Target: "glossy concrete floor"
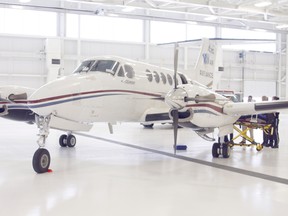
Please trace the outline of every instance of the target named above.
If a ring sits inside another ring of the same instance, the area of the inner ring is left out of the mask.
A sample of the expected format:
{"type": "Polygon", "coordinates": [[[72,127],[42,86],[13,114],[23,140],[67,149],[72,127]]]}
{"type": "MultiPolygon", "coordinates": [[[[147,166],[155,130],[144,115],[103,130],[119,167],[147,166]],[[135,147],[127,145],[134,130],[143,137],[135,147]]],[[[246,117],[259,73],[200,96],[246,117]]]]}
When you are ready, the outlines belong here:
{"type": "MultiPolygon", "coordinates": [[[[59,147],[58,142],[61,131],[51,130],[47,145],[52,158],[51,168],[54,172],[43,174],[37,174],[32,170],[31,159],[36,149],[37,130],[36,126],[0,119],[1,140],[0,145],[0,216],[20,216],[65,215],[73,216],[85,215],[114,216],[118,215],[133,216],[142,216],[153,215],[157,216],[226,215],[240,216],[247,215],[287,215],[288,209],[288,115],[281,115],[280,130],[280,149],[265,148],[260,153],[253,148],[234,147],[230,159],[213,159],[211,155],[211,143],[203,140],[188,129],[179,129],[179,144],[188,144],[188,151],[177,151],[177,157],[173,157],[173,133],[170,125],[158,125],[151,129],[144,129],[138,124],[123,124],[114,126],[114,135],[109,134],[108,126],[104,124],[96,124],[91,132],[77,135],[77,146],[73,149],[59,147]]],[[[261,132],[257,131],[255,136],[257,141],[262,141],[261,132]]]]}

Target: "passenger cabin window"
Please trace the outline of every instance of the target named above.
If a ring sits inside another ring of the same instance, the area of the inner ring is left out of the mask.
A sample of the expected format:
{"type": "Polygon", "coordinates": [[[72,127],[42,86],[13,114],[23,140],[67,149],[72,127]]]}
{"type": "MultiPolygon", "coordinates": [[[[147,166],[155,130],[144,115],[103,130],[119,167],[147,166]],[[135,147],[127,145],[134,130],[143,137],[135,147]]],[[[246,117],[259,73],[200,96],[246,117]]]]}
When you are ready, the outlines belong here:
{"type": "Polygon", "coordinates": [[[153,78],[153,76],[150,70],[147,69],[146,71],[146,75],[148,79],[149,82],[152,82],[153,78]]]}
{"type": "Polygon", "coordinates": [[[153,72],[156,83],[159,83],[160,79],[159,74],[155,71],[153,72]]]}
{"type": "Polygon", "coordinates": [[[87,61],[83,61],[77,68],[73,73],[75,73],[88,72],[94,64],[95,62],[95,60],[85,60],[87,61]]]}
{"type": "Polygon", "coordinates": [[[167,74],[167,77],[169,85],[172,85],[173,83],[173,82],[172,78],[170,74],[167,74]]]}
{"type": "Polygon", "coordinates": [[[114,72],[116,66],[118,62],[117,62],[113,60],[99,60],[92,66],[91,71],[95,71],[106,72],[110,73],[114,75],[115,74],[115,70],[114,72]]]}
{"type": "Polygon", "coordinates": [[[162,84],[166,84],[167,80],[165,75],[161,72],[160,74],[162,82],[164,83],[162,84]]]}
{"type": "Polygon", "coordinates": [[[135,72],[132,66],[128,65],[124,65],[125,70],[126,74],[127,77],[132,79],[133,77],[134,79],[135,73],[135,72]]]}

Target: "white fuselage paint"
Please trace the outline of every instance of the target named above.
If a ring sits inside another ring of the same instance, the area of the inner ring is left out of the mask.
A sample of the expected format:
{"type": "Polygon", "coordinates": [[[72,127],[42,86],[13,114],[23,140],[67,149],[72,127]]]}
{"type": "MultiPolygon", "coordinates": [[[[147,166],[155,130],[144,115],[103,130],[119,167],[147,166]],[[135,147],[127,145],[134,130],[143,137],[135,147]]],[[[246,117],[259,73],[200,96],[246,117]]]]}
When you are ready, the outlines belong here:
{"type": "MultiPolygon", "coordinates": [[[[37,90],[28,100],[29,107],[36,113],[42,116],[46,116],[51,114],[62,118],[84,123],[103,122],[144,122],[146,114],[152,114],[156,109],[158,113],[168,113],[170,108],[164,101],[165,96],[174,86],[169,84],[167,79],[164,85],[161,73],[167,78],[168,73],[173,78],[173,71],[168,69],[158,67],[143,63],[115,57],[104,57],[95,59],[112,59],[119,62],[123,66],[126,64],[132,66],[135,72],[135,78],[121,77],[116,74],[112,74],[98,71],[76,73],[48,83],[37,90]],[[146,70],[152,71],[153,80],[149,82],[146,70]],[[159,75],[159,81],[154,73],[155,70],[159,75]]],[[[196,103],[192,101],[187,103],[185,109],[192,109],[194,113],[191,122],[198,127],[218,127],[233,123],[239,117],[233,116],[228,116],[223,113],[223,103],[230,103],[226,98],[220,95],[216,94],[216,101],[196,103]]],[[[179,85],[179,88],[183,88],[188,93],[189,97],[202,96],[215,93],[198,85],[193,85],[190,80],[188,85],[179,85]]],[[[180,79],[178,74],[178,81],[180,79]]]]}

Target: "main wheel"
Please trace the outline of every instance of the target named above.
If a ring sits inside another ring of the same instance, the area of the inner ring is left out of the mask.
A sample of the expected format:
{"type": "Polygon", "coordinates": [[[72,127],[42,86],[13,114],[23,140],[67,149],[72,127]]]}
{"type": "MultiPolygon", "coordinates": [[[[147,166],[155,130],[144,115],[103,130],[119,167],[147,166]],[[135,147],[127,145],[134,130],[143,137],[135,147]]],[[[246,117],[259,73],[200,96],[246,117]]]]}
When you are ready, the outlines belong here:
{"type": "Polygon", "coordinates": [[[67,146],[70,147],[75,147],[76,143],[76,137],[74,135],[70,134],[69,136],[68,134],[67,141],[67,146]]]}
{"type": "Polygon", "coordinates": [[[225,142],[222,146],[222,152],[223,158],[229,158],[230,156],[230,148],[228,144],[226,143],[225,142]]]}
{"type": "Polygon", "coordinates": [[[43,148],[39,148],[34,154],[32,163],[34,171],[38,173],[44,173],[48,171],[50,164],[50,155],[48,150],[43,148]]]}
{"type": "Polygon", "coordinates": [[[219,155],[220,144],[218,143],[214,143],[212,147],[212,155],[214,158],[218,158],[220,154],[219,155]]]}
{"type": "Polygon", "coordinates": [[[154,125],[153,123],[151,124],[146,124],[148,123],[144,124],[146,123],[142,123],[143,127],[148,129],[152,129],[154,125]]]}
{"type": "Polygon", "coordinates": [[[64,134],[62,135],[61,135],[59,139],[59,143],[61,147],[66,147],[67,145],[67,136],[68,135],[64,134]]]}

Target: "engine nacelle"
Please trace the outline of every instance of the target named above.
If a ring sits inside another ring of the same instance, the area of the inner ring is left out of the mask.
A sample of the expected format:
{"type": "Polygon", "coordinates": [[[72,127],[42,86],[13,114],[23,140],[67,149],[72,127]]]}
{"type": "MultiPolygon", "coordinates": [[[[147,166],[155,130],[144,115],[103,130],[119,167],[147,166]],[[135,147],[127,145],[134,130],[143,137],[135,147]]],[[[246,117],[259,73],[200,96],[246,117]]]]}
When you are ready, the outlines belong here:
{"type": "MultiPolygon", "coordinates": [[[[189,122],[193,117],[193,115],[194,113],[192,109],[188,109],[183,111],[179,110],[178,113],[178,121],[181,122],[189,122]]],[[[173,110],[172,108],[169,112],[169,115],[170,119],[173,119],[173,117],[171,113],[173,110]]]]}

